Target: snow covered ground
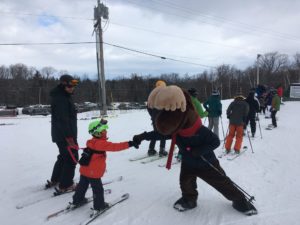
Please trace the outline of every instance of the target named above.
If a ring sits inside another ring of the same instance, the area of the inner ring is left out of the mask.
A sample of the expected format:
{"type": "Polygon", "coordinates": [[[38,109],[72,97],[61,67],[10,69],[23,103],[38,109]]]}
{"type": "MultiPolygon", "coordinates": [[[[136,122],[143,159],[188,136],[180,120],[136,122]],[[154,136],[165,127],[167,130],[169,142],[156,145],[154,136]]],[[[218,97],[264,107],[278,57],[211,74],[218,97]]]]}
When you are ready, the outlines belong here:
{"type": "MultiPolygon", "coordinates": [[[[248,151],[235,160],[229,162],[224,156],[220,161],[221,165],[231,179],[256,198],[255,205],[258,209],[259,215],[248,217],[232,209],[230,202],[206,183],[198,179],[198,208],[182,213],[172,209],[173,204],[181,195],[178,181],[179,177],[180,165],[174,165],[170,171],[157,166],[167,160],[165,158],[148,164],[142,164],[138,161],[130,162],[130,158],[141,155],[146,154],[149,142],[143,142],[138,150],[133,148],[121,152],[108,154],[107,169],[103,181],[122,175],[125,180],[105,186],[112,189],[112,193],[106,196],[107,202],[124,193],[130,193],[130,198],[126,201],[107,212],[91,224],[99,224],[121,225],[125,224],[138,225],[180,225],[184,224],[195,225],[227,225],[231,224],[288,225],[300,224],[300,151],[299,147],[300,129],[300,102],[289,102],[282,106],[279,114],[278,128],[270,131],[264,130],[271,121],[260,115],[263,139],[258,129],[256,137],[252,142],[254,153],[252,153],[248,140],[244,139],[244,145],[248,146],[248,151]]],[[[16,209],[16,205],[35,199],[51,196],[52,191],[39,191],[42,187],[46,180],[50,178],[52,167],[58,151],[56,145],[51,142],[50,131],[50,116],[19,116],[15,118],[0,118],[1,155],[0,172],[1,176],[0,191],[0,220],[2,225],[55,224],[67,225],[72,224],[78,224],[89,216],[91,204],[85,206],[68,214],[60,216],[49,221],[44,220],[47,215],[64,207],[71,199],[72,193],[42,201],[36,204],[20,209],[16,209]]],[[[114,142],[130,140],[132,136],[146,130],[151,131],[151,122],[146,110],[120,113],[115,117],[109,119],[109,139],[114,142]]],[[[78,120],[80,146],[85,146],[85,141],[90,138],[86,128],[91,120],[78,120]]],[[[228,122],[223,112],[223,124],[226,133],[228,122]]],[[[223,101],[224,112],[231,100],[223,101]]],[[[222,151],[222,145],[214,151],[218,156],[222,151]]],[[[81,113],[78,118],[85,118],[89,114],[81,113]]],[[[76,168],[76,177],[80,176],[76,168]]],[[[171,145],[169,140],[166,145],[171,145]]],[[[88,195],[92,195],[89,189],[88,195]]]]}

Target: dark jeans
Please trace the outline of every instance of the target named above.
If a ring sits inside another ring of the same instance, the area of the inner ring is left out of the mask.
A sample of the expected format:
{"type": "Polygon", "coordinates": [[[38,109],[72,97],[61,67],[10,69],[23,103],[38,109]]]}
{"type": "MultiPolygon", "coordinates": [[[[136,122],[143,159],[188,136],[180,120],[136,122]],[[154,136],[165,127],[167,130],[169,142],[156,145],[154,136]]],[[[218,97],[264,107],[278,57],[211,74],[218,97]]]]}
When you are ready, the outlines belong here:
{"type": "Polygon", "coordinates": [[[265,116],[266,108],[265,106],[260,106],[260,114],[262,111],[265,116]]]}
{"type": "Polygon", "coordinates": [[[274,111],[271,111],[272,125],[275,127],[277,127],[276,115],[277,111],[276,110],[272,110],[274,111]]]}
{"type": "MultiPolygon", "coordinates": [[[[151,140],[149,146],[149,150],[155,150],[155,148],[156,140],[151,140]]],[[[164,148],[162,149],[164,149],[166,144],[166,139],[161,139],[160,142],[160,149],[164,148]]],[[[154,131],[157,132],[155,127],[154,126],[154,131]]]]}
{"type": "Polygon", "coordinates": [[[250,121],[251,133],[254,134],[255,134],[256,130],[256,127],[255,114],[253,115],[248,115],[246,121],[245,126],[244,124],[244,129],[246,129],[250,121]]]}
{"type": "MultiPolygon", "coordinates": [[[[66,188],[72,185],[73,184],[73,180],[75,173],[76,164],[71,157],[70,153],[67,149],[67,143],[65,142],[59,142],[55,143],[57,144],[59,150],[59,154],[55,163],[54,166],[51,178],[52,183],[53,182],[59,182],[59,188],[66,188]]],[[[77,161],[78,159],[78,151],[76,150],[72,150],[74,156],[77,161]]]]}
{"type": "MultiPolygon", "coordinates": [[[[234,186],[229,177],[220,174],[214,169],[210,167],[206,167],[201,169],[195,169],[183,164],[181,165],[180,180],[180,185],[182,193],[182,197],[190,201],[197,201],[198,194],[197,189],[197,185],[196,181],[197,177],[201,178],[204,181],[213,187],[218,191],[226,198],[231,201],[246,199],[245,198],[244,194],[238,189],[234,186]]],[[[220,166],[218,160],[212,165],[223,174],[226,174],[220,166]]]]}
{"type": "Polygon", "coordinates": [[[96,178],[98,179],[93,178],[89,178],[85,176],[81,175],[80,178],[79,184],[76,187],[75,193],[73,196],[73,204],[80,204],[85,197],[86,192],[88,188],[88,187],[90,183],[92,188],[93,194],[93,207],[95,210],[99,210],[102,208],[104,208],[104,191],[102,183],[101,178],[96,178]]]}

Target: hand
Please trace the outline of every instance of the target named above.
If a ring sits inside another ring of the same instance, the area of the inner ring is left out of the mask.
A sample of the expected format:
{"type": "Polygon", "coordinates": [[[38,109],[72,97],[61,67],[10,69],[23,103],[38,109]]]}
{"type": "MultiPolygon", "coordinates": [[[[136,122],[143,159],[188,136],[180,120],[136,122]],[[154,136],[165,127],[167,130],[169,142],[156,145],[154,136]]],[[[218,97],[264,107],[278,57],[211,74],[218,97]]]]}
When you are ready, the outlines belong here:
{"type": "Polygon", "coordinates": [[[139,135],[135,135],[133,138],[133,142],[137,143],[136,144],[140,145],[143,140],[145,140],[146,137],[145,136],[146,132],[140,134],[139,135]]]}
{"type": "Polygon", "coordinates": [[[128,143],[129,147],[133,147],[137,149],[139,148],[139,144],[133,141],[128,141],[128,143]]]}
{"type": "Polygon", "coordinates": [[[67,144],[70,148],[78,150],[79,149],[78,145],[77,145],[72,137],[69,137],[67,138],[66,139],[67,144]]]}

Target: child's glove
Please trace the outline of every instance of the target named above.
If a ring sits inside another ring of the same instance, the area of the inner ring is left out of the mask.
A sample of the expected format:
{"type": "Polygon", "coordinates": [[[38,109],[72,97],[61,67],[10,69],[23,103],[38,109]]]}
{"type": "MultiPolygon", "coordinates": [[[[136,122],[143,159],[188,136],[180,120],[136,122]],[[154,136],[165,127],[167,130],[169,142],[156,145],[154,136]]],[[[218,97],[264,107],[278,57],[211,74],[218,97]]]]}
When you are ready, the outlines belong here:
{"type": "Polygon", "coordinates": [[[128,143],[129,147],[133,147],[137,149],[139,148],[139,144],[133,141],[128,141],[128,143]]]}

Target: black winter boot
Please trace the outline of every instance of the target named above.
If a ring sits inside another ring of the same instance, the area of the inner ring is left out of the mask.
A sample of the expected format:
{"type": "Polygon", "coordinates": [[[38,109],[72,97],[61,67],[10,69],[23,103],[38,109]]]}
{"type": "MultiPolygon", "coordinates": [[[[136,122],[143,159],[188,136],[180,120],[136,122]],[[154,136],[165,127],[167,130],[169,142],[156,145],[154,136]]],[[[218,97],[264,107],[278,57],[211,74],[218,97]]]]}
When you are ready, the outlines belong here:
{"type": "Polygon", "coordinates": [[[169,155],[168,154],[168,152],[164,150],[166,149],[161,147],[159,152],[159,156],[162,157],[169,155]]]}
{"type": "Polygon", "coordinates": [[[194,201],[190,201],[182,197],[176,201],[173,206],[175,209],[181,212],[195,208],[197,205],[198,204],[194,201]]]}
{"type": "Polygon", "coordinates": [[[249,216],[257,214],[257,210],[252,203],[245,199],[242,200],[234,201],[232,203],[233,208],[240,212],[244,213],[244,214],[249,216]]]}
{"type": "Polygon", "coordinates": [[[148,156],[153,156],[157,154],[157,151],[153,149],[149,149],[148,152],[148,156]]]}

